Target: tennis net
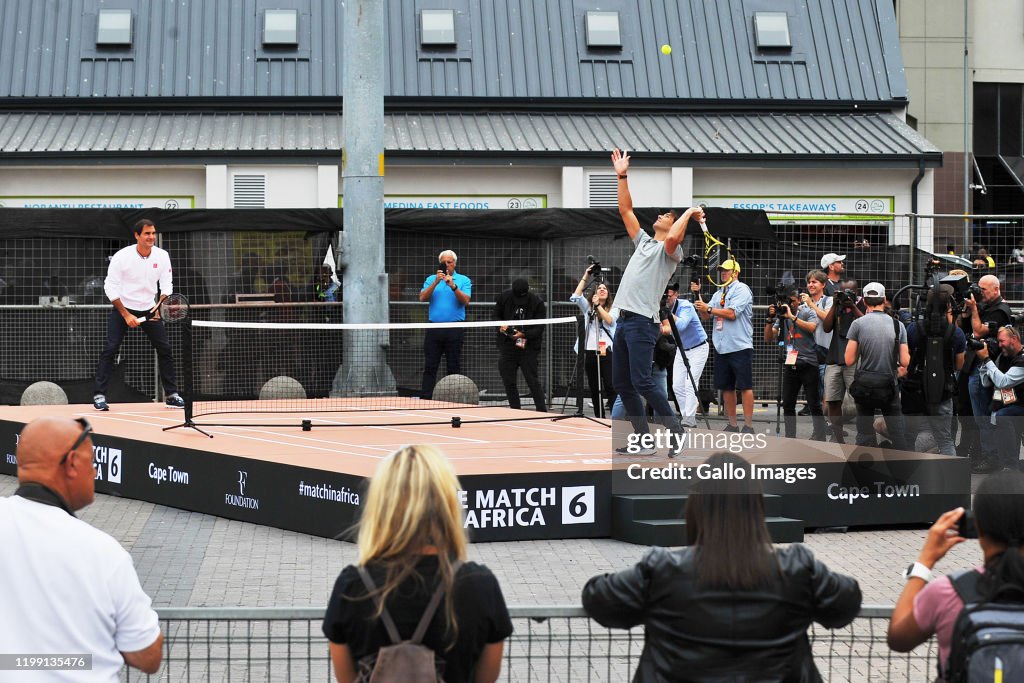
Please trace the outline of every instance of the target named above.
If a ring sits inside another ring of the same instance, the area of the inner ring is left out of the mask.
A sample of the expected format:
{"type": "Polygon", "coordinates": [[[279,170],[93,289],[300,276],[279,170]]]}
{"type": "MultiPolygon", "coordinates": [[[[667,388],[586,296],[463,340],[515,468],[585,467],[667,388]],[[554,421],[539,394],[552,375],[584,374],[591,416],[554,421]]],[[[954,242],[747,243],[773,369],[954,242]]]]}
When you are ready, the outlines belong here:
{"type": "MultiPolygon", "coordinates": [[[[536,356],[548,404],[557,391],[563,393],[571,382],[564,377],[566,365],[572,371],[578,319],[574,316],[539,320],[426,323],[358,324],[287,322],[244,322],[192,319],[184,330],[189,342],[184,345],[183,372],[188,378],[183,387],[186,398],[186,417],[196,425],[271,424],[267,413],[281,414],[278,423],[301,424],[303,415],[322,413],[363,413],[367,424],[405,424],[445,422],[468,408],[509,406],[509,397],[499,373],[499,344],[503,344],[501,326],[530,327],[543,331],[539,339],[527,339],[525,348],[513,350],[515,354],[536,356]],[[424,383],[425,346],[451,348],[461,340],[459,373],[451,372],[444,357],[439,363],[433,392],[424,383]]],[[[534,409],[534,402],[521,372],[516,375],[522,408],[534,409]]],[[[338,421],[339,426],[365,423],[350,416],[338,421]]],[[[332,419],[320,415],[313,424],[329,425],[332,419]]]]}

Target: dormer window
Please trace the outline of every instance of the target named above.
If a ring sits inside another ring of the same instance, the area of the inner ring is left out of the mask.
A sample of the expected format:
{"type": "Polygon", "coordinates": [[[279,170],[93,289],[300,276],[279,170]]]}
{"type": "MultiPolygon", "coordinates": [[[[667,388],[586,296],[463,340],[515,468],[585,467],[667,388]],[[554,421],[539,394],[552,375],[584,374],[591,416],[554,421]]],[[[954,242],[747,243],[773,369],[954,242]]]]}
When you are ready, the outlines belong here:
{"type": "Polygon", "coordinates": [[[784,48],[791,48],[792,45],[789,28],[788,15],[784,12],[754,12],[754,19],[755,37],[757,47],[773,49],[784,48]]]}
{"type": "Polygon", "coordinates": [[[109,46],[126,47],[132,45],[132,11],[128,9],[99,9],[97,16],[97,27],[96,42],[97,46],[109,46]]]}
{"type": "Polygon", "coordinates": [[[456,45],[455,26],[455,11],[450,9],[441,9],[439,10],[422,10],[420,14],[420,30],[421,46],[428,47],[447,47],[456,45]]]}
{"type": "Polygon", "coordinates": [[[622,42],[620,28],[619,13],[614,11],[587,11],[585,16],[586,38],[588,48],[621,48],[622,42]]]}

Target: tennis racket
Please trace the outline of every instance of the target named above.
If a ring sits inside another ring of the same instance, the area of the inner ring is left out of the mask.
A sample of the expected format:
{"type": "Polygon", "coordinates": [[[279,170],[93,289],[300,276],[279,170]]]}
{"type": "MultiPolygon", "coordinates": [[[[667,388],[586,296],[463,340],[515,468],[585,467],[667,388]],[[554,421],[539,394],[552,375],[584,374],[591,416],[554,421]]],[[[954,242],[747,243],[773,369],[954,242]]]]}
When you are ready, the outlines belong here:
{"type": "Polygon", "coordinates": [[[720,287],[725,283],[719,281],[718,275],[719,273],[718,268],[724,262],[733,258],[728,246],[709,232],[705,221],[700,221],[699,224],[704,237],[704,243],[705,247],[704,258],[705,275],[709,282],[720,287]]]}
{"type": "MultiPolygon", "coordinates": [[[[187,297],[179,293],[173,293],[162,300],[159,306],[160,319],[164,320],[167,324],[172,324],[189,318],[189,303],[187,297]]],[[[139,319],[144,323],[150,316],[139,319]]]]}

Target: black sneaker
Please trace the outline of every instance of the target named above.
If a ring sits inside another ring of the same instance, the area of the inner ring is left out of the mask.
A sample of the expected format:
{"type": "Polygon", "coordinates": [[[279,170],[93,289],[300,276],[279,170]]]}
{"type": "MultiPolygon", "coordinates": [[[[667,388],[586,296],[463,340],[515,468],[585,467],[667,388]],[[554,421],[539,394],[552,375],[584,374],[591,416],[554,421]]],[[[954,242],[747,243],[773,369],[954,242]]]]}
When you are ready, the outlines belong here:
{"type": "Polygon", "coordinates": [[[725,432],[733,433],[737,433],[739,432],[739,428],[737,426],[733,425],[728,425],[722,430],[725,432]]]}
{"type": "Polygon", "coordinates": [[[971,472],[977,474],[988,474],[1001,469],[1001,466],[993,462],[985,456],[981,456],[971,464],[971,472]]]}
{"type": "Polygon", "coordinates": [[[182,397],[179,394],[175,393],[168,396],[165,401],[165,406],[173,408],[185,408],[185,403],[182,397]]]}
{"type": "Polygon", "coordinates": [[[805,417],[810,415],[811,414],[809,406],[805,405],[797,414],[798,416],[805,417]]]}
{"type": "Polygon", "coordinates": [[[101,411],[109,411],[109,406],[104,395],[100,394],[96,394],[93,399],[93,403],[94,409],[101,411]]]}
{"type": "Polygon", "coordinates": [[[744,425],[740,432],[743,434],[755,434],[755,431],[749,426],[744,425]]]}
{"type": "Polygon", "coordinates": [[[615,455],[622,456],[652,456],[657,455],[657,449],[653,448],[646,448],[638,446],[625,446],[614,449],[615,455]]]}

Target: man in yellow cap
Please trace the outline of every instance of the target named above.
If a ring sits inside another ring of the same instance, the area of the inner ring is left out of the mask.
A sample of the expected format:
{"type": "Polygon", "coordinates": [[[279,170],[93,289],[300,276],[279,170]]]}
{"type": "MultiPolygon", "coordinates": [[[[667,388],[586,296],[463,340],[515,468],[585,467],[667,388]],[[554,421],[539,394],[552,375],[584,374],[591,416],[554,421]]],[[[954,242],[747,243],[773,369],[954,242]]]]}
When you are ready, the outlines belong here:
{"type": "Polygon", "coordinates": [[[753,433],[753,332],[752,317],[753,297],[750,288],[739,280],[740,264],[731,258],[719,266],[719,281],[724,283],[707,304],[699,299],[694,305],[703,320],[712,320],[712,340],[716,353],[713,375],[715,388],[723,393],[724,404],[729,424],[725,431],[734,432],[740,431],[737,419],[737,391],[742,397],[745,424],[742,433],[753,433]]]}

